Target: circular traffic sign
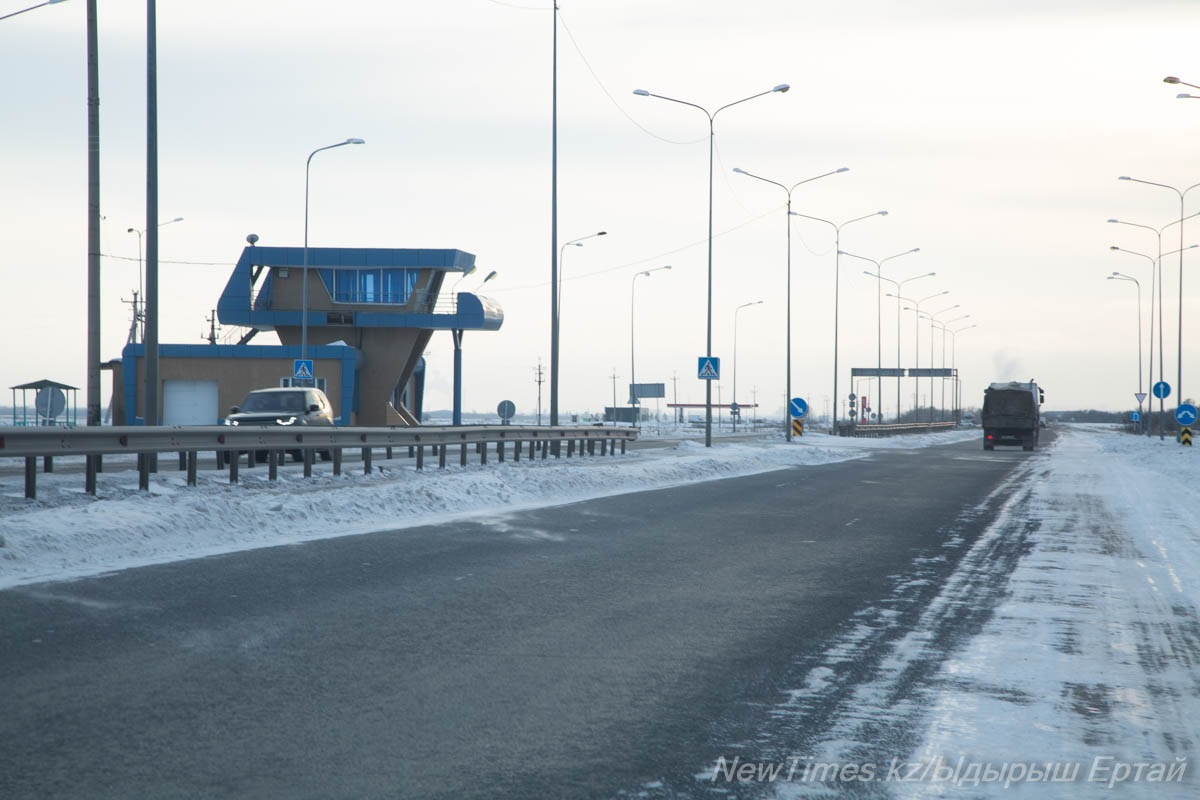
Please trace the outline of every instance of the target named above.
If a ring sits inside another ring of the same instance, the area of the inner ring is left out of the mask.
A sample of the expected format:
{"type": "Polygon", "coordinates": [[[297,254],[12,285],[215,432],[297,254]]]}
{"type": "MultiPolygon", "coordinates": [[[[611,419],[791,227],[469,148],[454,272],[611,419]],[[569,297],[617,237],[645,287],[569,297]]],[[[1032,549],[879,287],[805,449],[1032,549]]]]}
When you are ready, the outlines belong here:
{"type": "Polygon", "coordinates": [[[806,416],[808,411],[808,403],[802,398],[796,397],[791,399],[789,405],[790,415],[796,418],[802,418],[806,416]]]}
{"type": "Polygon", "coordinates": [[[515,414],[515,404],[509,400],[502,400],[497,407],[497,413],[502,420],[510,420],[515,414]]]}
{"type": "Polygon", "coordinates": [[[1171,388],[1169,384],[1164,381],[1157,381],[1152,388],[1152,392],[1155,398],[1164,399],[1170,396],[1171,392],[1171,388]]]}
{"type": "Polygon", "coordinates": [[[1176,421],[1180,426],[1189,427],[1195,424],[1197,420],[1197,407],[1189,403],[1179,404],[1175,412],[1175,417],[1176,421]]]}

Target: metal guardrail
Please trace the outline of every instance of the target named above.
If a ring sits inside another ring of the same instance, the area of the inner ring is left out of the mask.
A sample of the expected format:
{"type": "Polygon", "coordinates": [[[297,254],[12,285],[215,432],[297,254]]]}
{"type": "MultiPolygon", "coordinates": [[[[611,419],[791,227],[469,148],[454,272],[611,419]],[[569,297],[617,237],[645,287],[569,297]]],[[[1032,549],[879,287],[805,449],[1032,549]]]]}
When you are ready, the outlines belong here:
{"type": "Polygon", "coordinates": [[[0,428],[0,456],[25,459],[25,497],[36,499],[37,457],[43,458],[45,471],[51,472],[55,456],[85,456],[85,491],[94,495],[104,454],[138,454],[139,489],[148,490],[150,473],[157,471],[157,453],[178,452],[190,486],[196,485],[198,452],[215,452],[218,469],[228,469],[231,483],[238,482],[239,453],[246,453],[249,467],[256,466],[256,453],[266,451],[270,480],[276,480],[278,467],[286,453],[298,451],[302,456],[305,477],[310,477],[317,454],[333,462],[333,474],[340,474],[344,449],[361,449],[365,474],[372,471],[372,450],[386,448],[389,459],[393,447],[408,447],[418,470],[423,469],[426,449],[438,458],[439,469],[446,466],[448,448],[459,445],[459,465],[466,466],[471,448],[486,465],[489,445],[494,445],[498,461],[504,462],[509,445],[516,461],[527,448],[529,459],[590,454],[615,454],[618,444],[624,455],[627,443],[637,439],[637,429],[572,426],[325,427],[265,426],[197,426],[155,427],[127,426],[68,428],[0,428]]]}
{"type": "Polygon", "coordinates": [[[894,434],[925,433],[955,429],[959,426],[953,421],[939,422],[892,424],[860,424],[838,423],[838,435],[859,438],[872,438],[889,436],[894,434]]]}

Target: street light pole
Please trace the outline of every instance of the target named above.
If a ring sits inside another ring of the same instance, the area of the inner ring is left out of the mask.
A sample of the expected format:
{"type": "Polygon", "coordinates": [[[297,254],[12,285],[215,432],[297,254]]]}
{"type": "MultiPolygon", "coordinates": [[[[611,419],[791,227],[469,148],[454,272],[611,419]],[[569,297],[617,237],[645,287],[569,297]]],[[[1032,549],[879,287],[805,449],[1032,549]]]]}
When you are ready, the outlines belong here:
{"type": "MultiPolygon", "coordinates": [[[[789,188],[783,184],[748,172],[739,168],[734,168],[734,172],[747,176],[784,189],[787,199],[787,213],[785,220],[787,227],[786,276],[786,320],[785,341],[786,345],[785,362],[785,392],[784,403],[787,408],[791,401],[791,368],[792,364],[791,345],[792,341],[791,328],[791,238],[792,192],[801,185],[830,175],[847,172],[849,168],[844,167],[797,182],[789,188]]],[[[790,442],[794,439],[788,413],[784,413],[785,440],[790,442]]]]}
{"type": "Polygon", "coordinates": [[[63,0],[45,0],[47,1],[23,9],[0,16],[0,20],[6,19],[49,5],[63,2],[63,0]]]}
{"type": "MultiPolygon", "coordinates": [[[[144,308],[144,299],[145,293],[143,287],[143,262],[142,237],[147,231],[129,227],[126,233],[136,233],[138,237],[138,297],[143,298],[142,303],[144,308]]],[[[136,301],[134,307],[135,321],[139,321],[143,327],[145,315],[143,311],[139,311],[136,301]]],[[[166,222],[158,223],[159,228],[169,224],[182,221],[183,217],[177,217],[166,222]]],[[[142,338],[144,342],[144,328],[138,328],[142,331],[142,338]]],[[[133,342],[136,343],[136,337],[133,342]]]]}
{"type": "MultiPolygon", "coordinates": [[[[734,313],[733,361],[733,375],[732,398],[731,402],[733,407],[737,408],[737,335],[738,315],[741,310],[747,307],[761,304],[765,301],[760,300],[747,302],[736,307],[734,313]]],[[[731,414],[733,421],[733,430],[736,434],[738,420],[740,416],[740,409],[735,413],[731,414]]]]}
{"type": "MultiPolygon", "coordinates": [[[[634,418],[634,426],[636,427],[640,417],[640,409],[636,387],[635,370],[635,307],[634,303],[636,283],[637,278],[651,275],[653,272],[672,269],[671,264],[636,273],[631,280],[631,304],[630,327],[631,332],[630,339],[631,361],[630,392],[630,403],[634,418]]],[[[614,416],[615,414],[615,401],[614,397],[614,416]]]]}
{"type": "MultiPolygon", "coordinates": [[[[710,126],[709,148],[708,191],[708,223],[707,306],[706,329],[706,359],[712,359],[712,306],[713,284],[713,176],[715,129],[715,118],[719,113],[727,108],[773,93],[786,93],[790,88],[789,84],[780,84],[769,90],[761,92],[724,105],[711,112],[704,107],[697,104],[653,93],[643,89],[634,90],[634,95],[653,97],[698,109],[706,115],[710,126]]],[[[706,380],[706,409],[705,442],[706,447],[712,447],[712,380],[706,380]]]]}
{"type": "MultiPolygon", "coordinates": [[[[1137,290],[1137,327],[1138,383],[1138,395],[1144,399],[1142,379],[1141,322],[1141,298],[1140,283],[1136,278],[1114,271],[1106,279],[1113,280],[1133,282],[1137,290]]],[[[1142,406],[1142,399],[1139,399],[1139,421],[1141,420],[1142,406]]]]}
{"type": "Polygon", "coordinates": [[[954,373],[955,387],[955,398],[954,402],[955,410],[954,417],[956,422],[961,420],[962,399],[961,394],[961,382],[957,376],[956,359],[956,340],[957,334],[972,328],[978,327],[978,324],[971,324],[954,330],[950,330],[951,338],[951,368],[954,373]]]}
{"type": "MultiPolygon", "coordinates": [[[[866,261],[876,266],[876,273],[867,273],[874,275],[877,279],[877,373],[881,372],[882,368],[881,351],[881,321],[882,275],[882,265],[888,261],[909,254],[919,252],[921,248],[913,248],[907,251],[886,257],[878,261],[844,251],[839,254],[866,261]]],[[[882,384],[882,377],[877,374],[878,388],[877,396],[880,404],[880,411],[876,418],[878,422],[883,423],[882,384]]],[[[899,406],[896,413],[899,417],[899,406]]],[[[899,386],[896,392],[899,396],[899,386]]]]}
{"type": "MultiPolygon", "coordinates": [[[[896,327],[897,331],[896,346],[896,418],[898,422],[901,415],[901,386],[900,367],[901,359],[900,330],[901,326],[900,299],[899,293],[905,283],[927,277],[935,276],[937,272],[931,272],[907,278],[901,281],[896,281],[865,270],[864,274],[889,282],[896,287],[896,327]]],[[[880,401],[882,409],[882,396],[880,392],[880,401]]]]}
{"type": "MultiPolygon", "coordinates": [[[[1176,390],[1178,399],[1176,403],[1181,403],[1185,400],[1182,389],[1182,349],[1183,267],[1183,250],[1188,249],[1183,243],[1184,236],[1183,223],[1185,216],[1184,209],[1185,197],[1191,190],[1200,187],[1200,183],[1192,185],[1182,190],[1170,185],[1143,180],[1121,175],[1118,179],[1169,189],[1177,194],[1179,198],[1180,245],[1179,254],[1179,302],[1178,325],[1177,377],[1176,390]]],[[[1161,297],[1161,279],[1159,287],[1161,297]]],[[[1160,343],[1160,358],[1161,356],[1161,341],[1160,343]]],[[[1180,82],[1177,78],[1173,82],[1180,82]]]]}
{"type": "Polygon", "coordinates": [[[888,211],[883,210],[849,220],[840,224],[835,223],[829,220],[790,211],[790,215],[825,223],[834,228],[835,234],[835,283],[834,306],[834,328],[833,377],[833,411],[831,425],[831,433],[836,433],[837,427],[837,421],[839,417],[837,387],[838,365],[839,296],[840,290],[840,232],[842,228],[850,224],[876,216],[888,216],[888,211]]]}
{"type": "MultiPolygon", "coordinates": [[[[308,273],[309,251],[308,245],[310,168],[313,157],[319,152],[352,144],[364,144],[364,140],[360,138],[349,138],[341,142],[318,148],[310,153],[306,161],[305,184],[303,261],[302,266],[302,307],[301,330],[301,359],[307,359],[309,277],[308,273]]],[[[314,371],[314,386],[315,384],[315,369],[314,371]]]]}
{"type": "Polygon", "coordinates": [[[560,331],[562,273],[566,248],[570,246],[582,247],[585,240],[607,234],[606,230],[597,232],[565,242],[558,250],[557,257],[552,273],[551,312],[550,395],[550,426],[557,426],[559,417],[558,406],[560,331]]]}

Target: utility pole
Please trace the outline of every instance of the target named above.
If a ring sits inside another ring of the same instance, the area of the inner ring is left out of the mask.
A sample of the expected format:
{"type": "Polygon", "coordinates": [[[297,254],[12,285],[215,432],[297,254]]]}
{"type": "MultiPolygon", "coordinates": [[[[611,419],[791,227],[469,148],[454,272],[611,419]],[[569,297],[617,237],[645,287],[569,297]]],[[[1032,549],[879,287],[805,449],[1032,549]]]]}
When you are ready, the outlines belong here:
{"type": "Polygon", "coordinates": [[[615,371],[615,366],[611,376],[613,387],[613,404],[612,408],[613,426],[616,427],[617,417],[617,409],[616,396],[617,398],[616,383],[618,377],[619,377],[615,371]]]}
{"type": "Polygon", "coordinates": [[[677,373],[673,373],[672,379],[675,410],[674,420],[677,426],[682,422],[682,410],[678,405],[678,378],[677,373]]]}
{"type": "Polygon", "coordinates": [[[543,369],[540,357],[539,357],[537,366],[535,370],[535,382],[538,386],[537,403],[537,425],[540,426],[542,419],[542,384],[545,382],[544,379],[543,369]]]}
{"type": "Polygon", "coordinates": [[[217,341],[216,330],[216,310],[212,309],[210,316],[206,320],[209,324],[209,332],[206,337],[202,336],[202,338],[206,338],[210,345],[216,345],[217,341]]]}
{"type": "Polygon", "coordinates": [[[131,305],[132,311],[132,316],[131,325],[127,339],[127,344],[136,344],[138,340],[138,335],[139,329],[143,316],[139,303],[139,293],[134,289],[132,301],[122,300],[121,302],[131,305]]]}

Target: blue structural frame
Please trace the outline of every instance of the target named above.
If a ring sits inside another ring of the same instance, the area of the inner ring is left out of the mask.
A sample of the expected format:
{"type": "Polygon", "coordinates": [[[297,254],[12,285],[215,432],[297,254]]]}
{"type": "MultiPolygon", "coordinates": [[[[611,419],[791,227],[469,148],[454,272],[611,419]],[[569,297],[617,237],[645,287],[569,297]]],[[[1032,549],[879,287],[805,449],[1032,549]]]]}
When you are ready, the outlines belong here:
{"type": "MultiPolygon", "coordinates": [[[[300,358],[300,348],[296,346],[252,346],[224,345],[160,344],[159,349],[160,358],[273,359],[272,360],[300,358]]],[[[335,425],[348,425],[351,413],[357,412],[359,402],[355,369],[358,352],[355,348],[341,345],[309,346],[309,357],[324,360],[341,360],[341,384],[338,388],[340,414],[335,419],[335,425]]],[[[144,343],[128,344],[122,352],[122,380],[125,398],[125,425],[144,425],[144,419],[135,415],[138,390],[137,360],[145,356],[144,343]]]]}
{"type": "MultiPolygon", "coordinates": [[[[222,324],[264,329],[301,326],[303,314],[299,309],[271,310],[272,274],[261,276],[262,284],[254,297],[255,267],[286,268],[301,271],[305,262],[304,247],[244,247],[217,305],[218,318],[222,324]]],[[[468,273],[475,265],[475,255],[455,249],[315,248],[308,248],[308,269],[322,275],[327,286],[335,280],[332,275],[340,270],[399,270],[468,273]]],[[[348,324],[358,327],[413,328],[436,330],[498,330],[503,322],[503,313],[497,305],[473,294],[459,293],[454,313],[417,312],[400,310],[411,300],[408,294],[402,303],[386,303],[376,300],[345,303],[356,307],[348,324]],[[363,305],[376,306],[378,310],[362,310],[363,305]]],[[[327,326],[327,310],[309,308],[307,323],[310,328],[327,326]]]]}

